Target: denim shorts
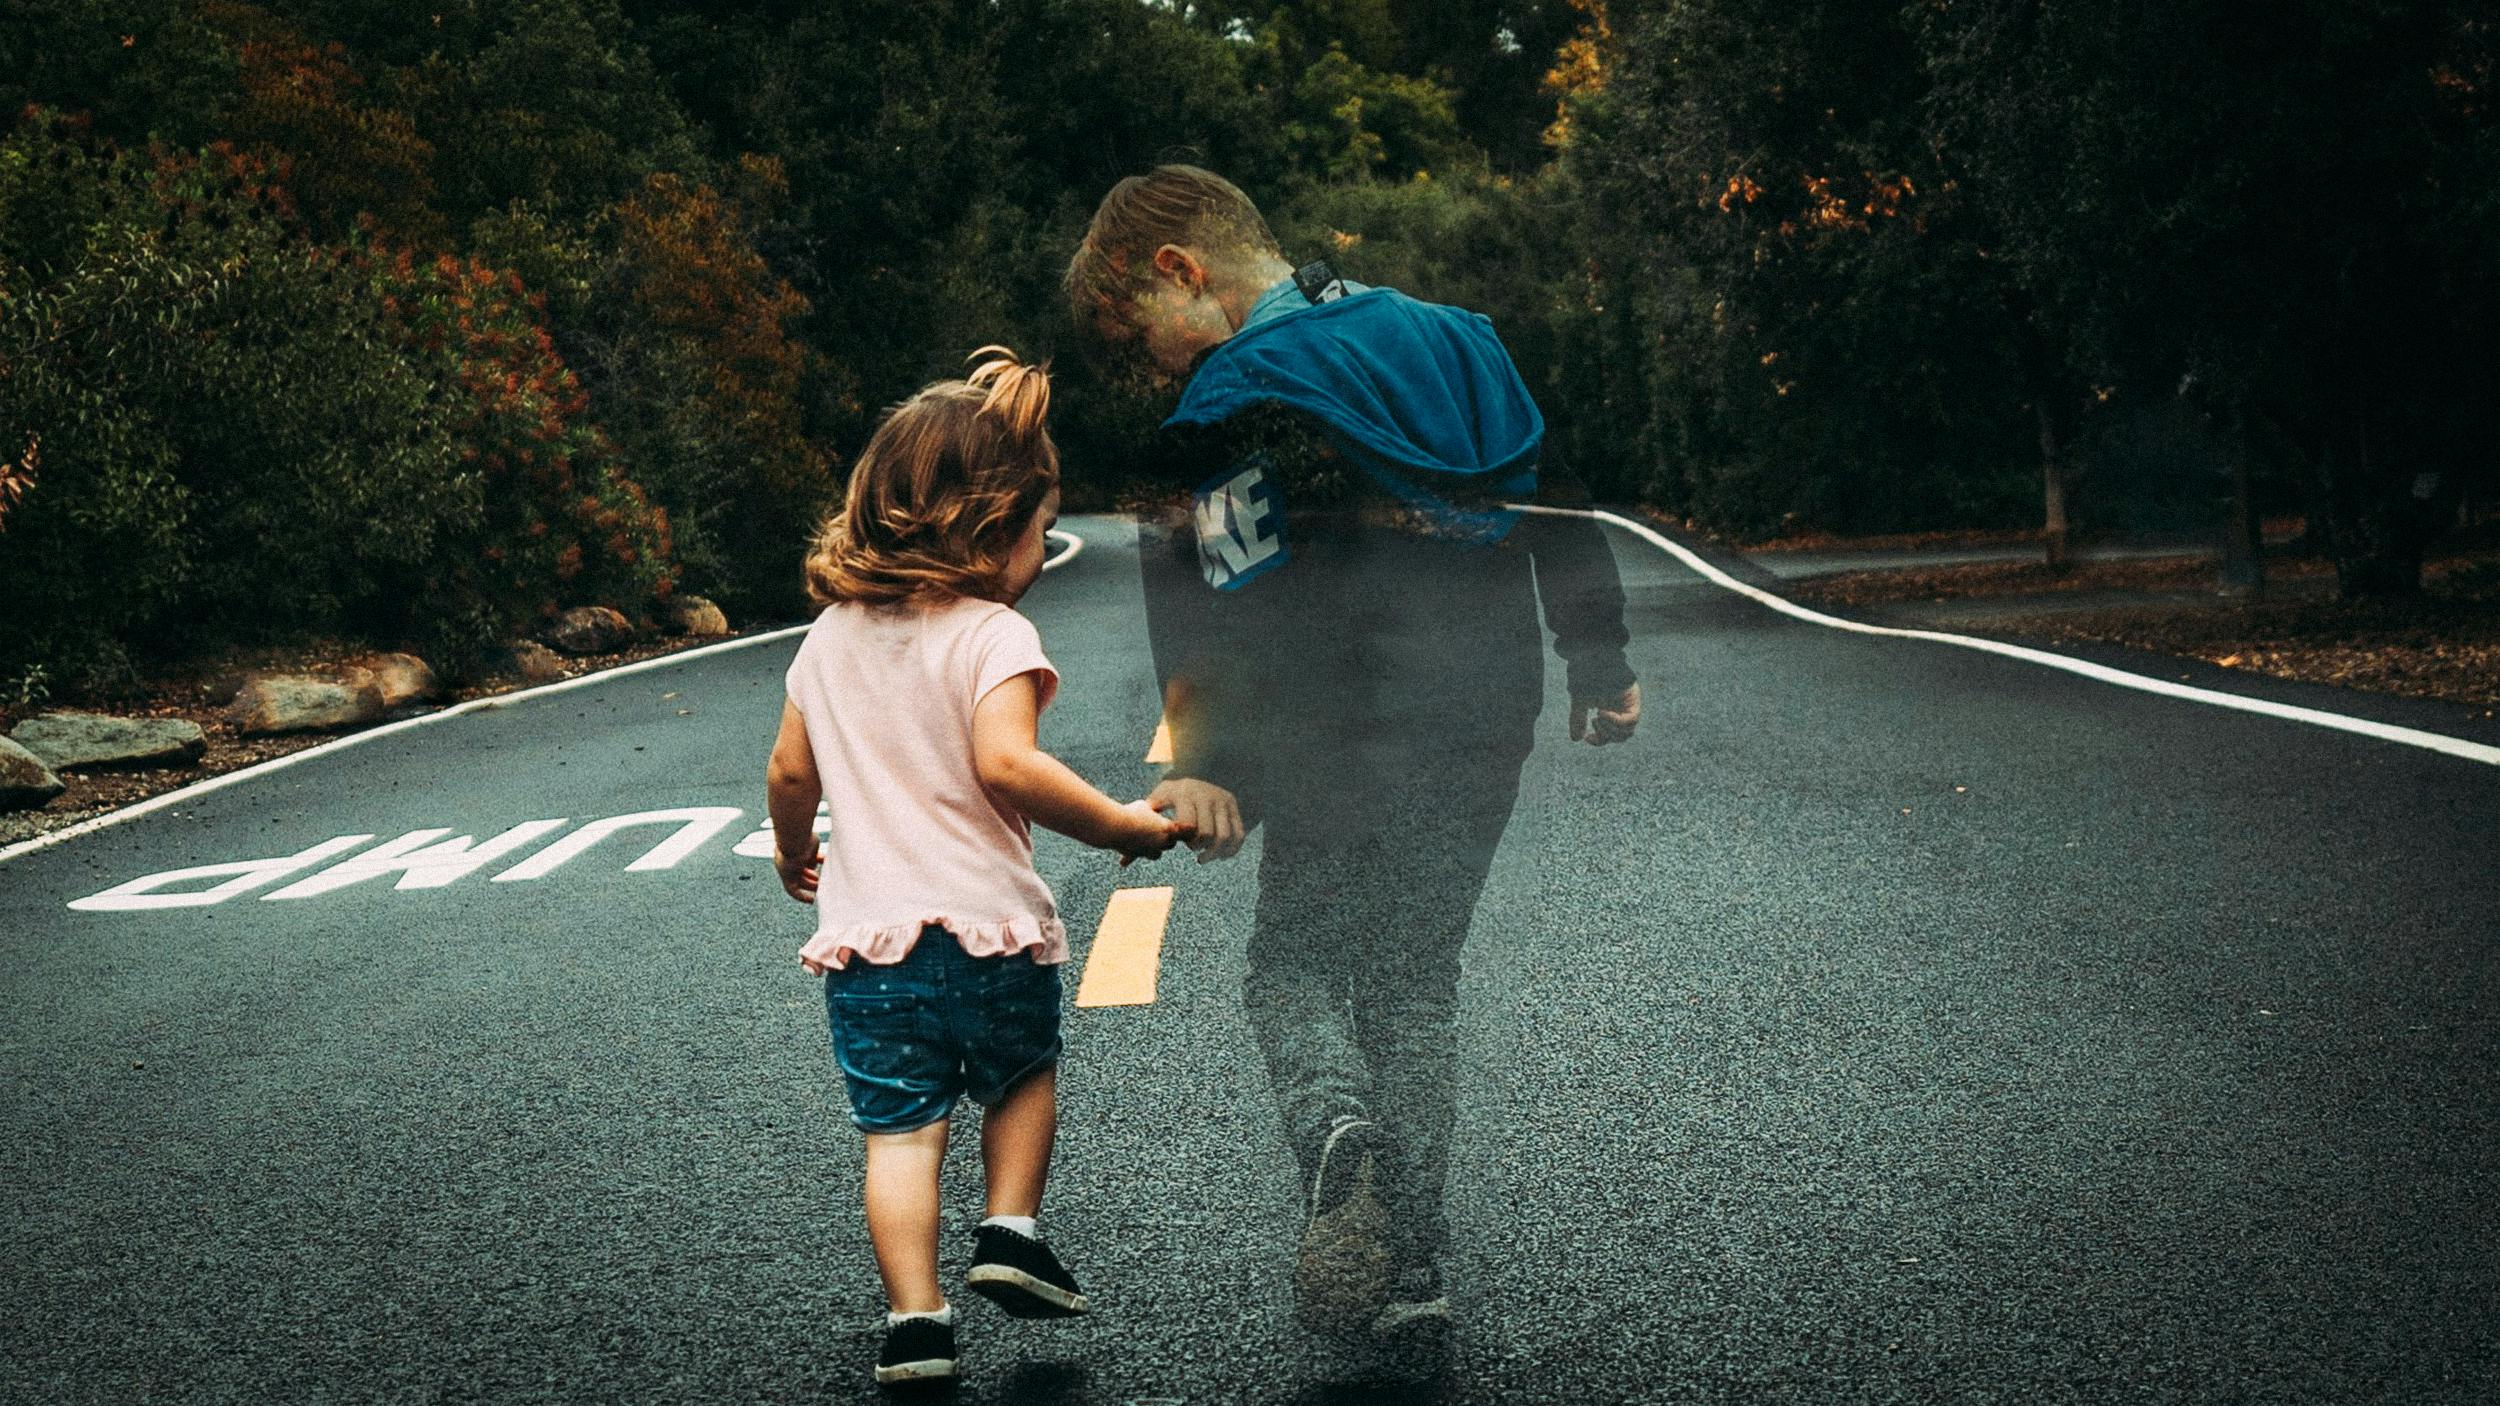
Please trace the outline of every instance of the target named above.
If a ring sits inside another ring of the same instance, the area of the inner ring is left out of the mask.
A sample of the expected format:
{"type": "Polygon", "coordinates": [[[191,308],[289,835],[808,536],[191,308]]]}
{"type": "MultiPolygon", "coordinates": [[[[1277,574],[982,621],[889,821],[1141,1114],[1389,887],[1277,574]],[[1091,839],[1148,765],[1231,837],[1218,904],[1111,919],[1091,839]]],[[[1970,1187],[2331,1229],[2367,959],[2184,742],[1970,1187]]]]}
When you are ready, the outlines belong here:
{"type": "Polygon", "coordinates": [[[985,1107],[996,1102],[1023,1079],[1053,1063],[1060,1055],[1061,978],[1058,964],[1044,965],[1025,953],[979,958],[968,956],[952,933],[934,924],[924,928],[905,960],[880,966],[855,959],[824,977],[833,1056],[846,1082],[854,1123],[866,1133],[904,1133],[949,1117],[958,1098],[967,1094],[985,1107]]]}

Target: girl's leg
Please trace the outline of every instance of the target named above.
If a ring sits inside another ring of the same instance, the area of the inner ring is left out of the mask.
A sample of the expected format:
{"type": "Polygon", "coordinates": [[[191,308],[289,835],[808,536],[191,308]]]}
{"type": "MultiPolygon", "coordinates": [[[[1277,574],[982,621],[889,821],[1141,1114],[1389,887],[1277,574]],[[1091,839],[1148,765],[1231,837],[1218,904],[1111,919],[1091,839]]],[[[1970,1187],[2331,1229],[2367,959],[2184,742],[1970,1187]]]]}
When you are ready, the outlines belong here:
{"type": "Polygon", "coordinates": [[[937,1236],[939,1212],[939,1169],[947,1144],[948,1120],[942,1119],[910,1132],[866,1135],[865,1203],[867,1222],[892,1312],[934,1312],[946,1306],[937,1273],[937,1236]]]}
{"type": "Polygon", "coordinates": [[[987,1215],[1037,1216],[1044,1190],[1055,1137],[1056,1121],[1055,1080],[1056,1064],[1046,1066],[1019,1083],[983,1114],[981,1145],[986,1177],[987,1215]]]}

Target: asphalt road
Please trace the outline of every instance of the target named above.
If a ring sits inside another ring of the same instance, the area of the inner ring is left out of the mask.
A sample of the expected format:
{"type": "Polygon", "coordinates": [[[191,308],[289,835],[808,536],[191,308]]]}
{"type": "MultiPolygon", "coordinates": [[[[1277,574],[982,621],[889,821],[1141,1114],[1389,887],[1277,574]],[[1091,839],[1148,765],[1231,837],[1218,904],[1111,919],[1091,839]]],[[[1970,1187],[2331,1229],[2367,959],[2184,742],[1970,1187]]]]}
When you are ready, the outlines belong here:
{"type": "MultiPolygon", "coordinates": [[[[1567,744],[1557,695],[1463,957],[1464,1077],[1451,1189],[1461,1326],[1444,1372],[1412,1377],[1303,1335],[1286,1311],[1296,1196],[1237,995],[1256,859],[1130,869],[1050,835],[1038,855],[1084,952],[1114,885],[1176,887],[1154,1004],[1069,1012],[1062,1146],[1045,1221],[1098,1307],[1074,1325],[1011,1323],[967,1296],[963,1401],[2485,1402],[2500,1397],[2500,766],[2124,689],[2019,661],[1783,619],[1617,531],[1647,709],[1636,740],[1603,750],[1567,744]]],[[[817,987],[795,964],[807,917],[736,844],[761,822],[761,772],[794,639],[678,663],[384,737],[0,864],[0,1180],[0,1399],[11,1401],[777,1401],[866,1399],[880,1303],[855,1200],[861,1148],[839,1115],[817,987]],[[397,887],[400,872],[278,900],[337,854],[210,905],[96,911],[68,906],[160,871],[296,854],[342,835],[492,835],[567,820],[434,887],[397,887]],[[627,870],[678,822],[627,829],[534,878],[497,880],[595,819],[678,808],[736,808],[672,865],[627,870]]],[[[1100,785],[1142,795],[1156,710],[1127,525],[1071,519],[1089,548],[1024,602],[1065,676],[1043,740],[1100,785]]],[[[2218,686],[2465,735],[2455,710],[2219,677],[2218,686]]],[[[959,1274],[978,1209],[975,1163],[958,1155],[947,1263],[959,1274]]]]}

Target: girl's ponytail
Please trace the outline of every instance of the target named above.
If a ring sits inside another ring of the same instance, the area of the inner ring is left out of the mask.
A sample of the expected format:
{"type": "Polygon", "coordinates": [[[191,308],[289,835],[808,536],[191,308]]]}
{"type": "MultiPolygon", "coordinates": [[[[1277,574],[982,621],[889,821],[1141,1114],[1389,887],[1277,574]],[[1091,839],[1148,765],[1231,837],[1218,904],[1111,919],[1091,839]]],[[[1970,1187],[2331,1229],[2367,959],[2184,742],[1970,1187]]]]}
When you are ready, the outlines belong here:
{"type": "Polygon", "coordinates": [[[1044,431],[1050,396],[1048,362],[1036,366],[1023,363],[1010,348],[992,343],[977,350],[966,359],[980,362],[966,379],[971,386],[986,389],[979,413],[996,416],[1009,436],[1023,442],[1044,431]]]}

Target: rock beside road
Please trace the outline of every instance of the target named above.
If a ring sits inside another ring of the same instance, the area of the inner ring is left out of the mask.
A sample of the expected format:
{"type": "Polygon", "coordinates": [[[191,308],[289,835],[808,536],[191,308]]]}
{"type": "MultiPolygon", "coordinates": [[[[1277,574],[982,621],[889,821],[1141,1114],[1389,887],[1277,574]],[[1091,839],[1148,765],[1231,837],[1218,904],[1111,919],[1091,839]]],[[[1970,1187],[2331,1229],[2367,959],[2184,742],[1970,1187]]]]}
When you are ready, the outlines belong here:
{"type": "Polygon", "coordinates": [[[671,634],[698,638],[724,636],[731,632],[723,611],[714,603],[703,597],[690,595],[673,597],[662,610],[662,626],[671,634]]]}
{"type": "Polygon", "coordinates": [[[621,648],[633,639],[634,627],[621,612],[607,606],[582,606],[564,612],[541,634],[546,643],[563,652],[576,655],[608,653],[621,648]]]}
{"type": "Polygon", "coordinates": [[[26,809],[44,804],[65,789],[65,785],[40,758],[8,738],[0,738],[0,810],[26,809]]]}
{"type": "Polygon", "coordinates": [[[41,715],[18,724],[9,738],[55,771],[102,766],[174,765],[197,762],[205,752],[206,738],[198,723],[176,718],[129,718],[66,712],[41,715]]]}
{"type": "Polygon", "coordinates": [[[377,721],[387,710],[381,688],[371,677],[347,680],[299,674],[255,676],[244,683],[227,712],[240,732],[259,735],[341,728],[377,721]]]}
{"type": "Polygon", "coordinates": [[[341,673],[348,682],[355,682],[359,675],[369,678],[381,692],[386,708],[395,709],[405,704],[433,698],[442,690],[433,669],[421,658],[407,653],[376,653],[350,659],[341,666],[341,673]]]}
{"type": "Polygon", "coordinates": [[[560,655],[545,645],[529,639],[512,642],[508,651],[509,668],[524,680],[533,683],[553,682],[567,677],[560,655]]]}

